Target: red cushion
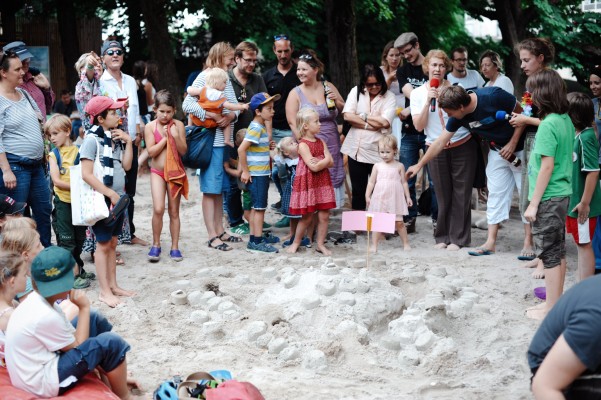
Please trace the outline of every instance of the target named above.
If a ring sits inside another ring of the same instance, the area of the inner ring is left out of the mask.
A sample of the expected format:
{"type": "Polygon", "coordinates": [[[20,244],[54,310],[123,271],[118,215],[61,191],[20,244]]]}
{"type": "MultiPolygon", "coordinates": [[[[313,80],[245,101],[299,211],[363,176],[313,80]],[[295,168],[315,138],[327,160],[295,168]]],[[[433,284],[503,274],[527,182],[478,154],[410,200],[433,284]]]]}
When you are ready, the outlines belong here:
{"type": "MultiPolygon", "coordinates": [[[[98,400],[120,400],[94,373],[90,373],[80,381],[81,382],[62,396],[51,398],[54,399],[75,399],[98,400]]],[[[6,368],[0,367],[0,392],[3,400],[32,400],[39,399],[34,395],[13,387],[10,382],[9,374],[6,368]]]]}

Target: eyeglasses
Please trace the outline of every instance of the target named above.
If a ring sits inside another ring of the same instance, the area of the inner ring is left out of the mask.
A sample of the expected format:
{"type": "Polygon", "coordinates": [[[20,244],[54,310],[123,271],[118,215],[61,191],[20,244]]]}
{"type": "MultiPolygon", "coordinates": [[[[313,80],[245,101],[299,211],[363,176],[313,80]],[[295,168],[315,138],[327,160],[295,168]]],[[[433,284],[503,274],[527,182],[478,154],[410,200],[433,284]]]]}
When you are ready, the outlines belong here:
{"type": "Polygon", "coordinates": [[[245,87],[242,87],[241,92],[240,90],[240,95],[238,97],[238,101],[245,102],[247,97],[247,93],[246,92],[245,87]]]}
{"type": "Polygon", "coordinates": [[[274,41],[283,40],[289,40],[289,37],[285,34],[277,34],[279,35],[274,35],[274,41]]]}
{"type": "Polygon", "coordinates": [[[415,45],[411,45],[411,47],[403,51],[400,51],[401,55],[405,56],[409,54],[415,47],[415,45]]]}
{"type": "Polygon", "coordinates": [[[111,56],[115,55],[120,56],[124,54],[123,50],[107,50],[105,53],[106,55],[111,56]]]}
{"type": "Polygon", "coordinates": [[[255,64],[259,61],[257,59],[243,58],[242,59],[242,60],[249,64],[255,64]]]}
{"type": "Polygon", "coordinates": [[[374,82],[376,83],[367,83],[366,82],[365,87],[370,88],[380,87],[383,85],[379,82],[374,82]]]}
{"type": "Polygon", "coordinates": [[[305,59],[306,60],[311,60],[314,58],[309,54],[303,54],[299,56],[299,60],[305,59]]]}

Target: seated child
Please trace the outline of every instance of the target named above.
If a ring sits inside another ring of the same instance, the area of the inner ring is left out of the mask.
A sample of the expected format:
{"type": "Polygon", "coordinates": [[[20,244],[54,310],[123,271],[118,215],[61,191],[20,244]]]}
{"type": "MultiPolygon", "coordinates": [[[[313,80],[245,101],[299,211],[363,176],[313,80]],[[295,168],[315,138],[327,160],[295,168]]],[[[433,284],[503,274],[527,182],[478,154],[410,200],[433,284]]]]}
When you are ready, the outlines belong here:
{"type": "Polygon", "coordinates": [[[73,269],[76,263],[70,252],[57,246],[52,246],[41,251],[32,263],[31,272],[34,290],[13,312],[6,331],[6,364],[13,386],[41,397],[53,397],[63,394],[78,384],[81,379],[97,367],[109,383],[112,391],[123,400],[132,398],[128,387],[126,354],[130,347],[122,338],[111,332],[112,326],[102,315],[90,310],[90,302],[83,291],[72,289],[74,281],[73,269]],[[63,300],[68,297],[80,309],[77,319],[73,325],[68,321],[59,306],[55,304],[57,300],[63,300]]]}
{"type": "Polygon", "coordinates": [[[8,324],[9,319],[18,303],[14,299],[17,293],[25,291],[27,277],[29,270],[27,264],[22,256],[15,252],[0,251],[0,268],[2,268],[2,273],[0,273],[0,367],[6,367],[4,351],[5,345],[5,334],[8,324]]]}
{"type": "MultiPolygon", "coordinates": [[[[201,88],[190,86],[187,89],[187,93],[191,96],[199,97],[198,103],[206,112],[216,114],[212,117],[209,113],[203,121],[191,114],[192,123],[196,126],[202,126],[208,128],[215,128],[218,124],[216,119],[221,117],[223,108],[233,111],[239,111],[248,110],[249,104],[238,104],[227,101],[224,91],[228,81],[227,73],[222,68],[211,68],[205,71],[205,86],[201,88]]],[[[231,128],[229,123],[223,130],[225,144],[233,147],[231,140],[231,128]]]]}

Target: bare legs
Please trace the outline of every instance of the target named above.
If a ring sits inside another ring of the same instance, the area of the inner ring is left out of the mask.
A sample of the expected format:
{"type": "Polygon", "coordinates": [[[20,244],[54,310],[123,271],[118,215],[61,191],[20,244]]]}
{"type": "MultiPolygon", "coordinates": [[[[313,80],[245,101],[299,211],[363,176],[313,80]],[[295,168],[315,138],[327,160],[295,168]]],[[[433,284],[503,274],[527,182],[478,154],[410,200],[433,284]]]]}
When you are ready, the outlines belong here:
{"type": "Polygon", "coordinates": [[[557,302],[563,292],[566,270],[566,259],[562,257],[560,264],[554,267],[545,269],[546,302],[527,310],[527,316],[534,319],[542,320],[557,302]]]}
{"type": "Polygon", "coordinates": [[[97,250],[95,258],[95,262],[100,289],[99,300],[105,303],[111,307],[114,307],[121,303],[120,299],[115,296],[125,296],[130,297],[136,294],[135,292],[126,290],[118,286],[116,276],[116,255],[117,237],[112,237],[111,240],[104,242],[97,242],[97,250]]]}
{"type": "MultiPolygon", "coordinates": [[[[317,247],[317,251],[327,256],[332,254],[330,250],[325,247],[325,238],[326,238],[329,220],[329,210],[319,210],[317,214],[318,223],[317,224],[317,235],[316,239],[317,247]]],[[[296,253],[301,243],[302,238],[312,223],[315,214],[304,214],[298,224],[295,233],[295,240],[287,250],[288,253],[296,253]]]]}

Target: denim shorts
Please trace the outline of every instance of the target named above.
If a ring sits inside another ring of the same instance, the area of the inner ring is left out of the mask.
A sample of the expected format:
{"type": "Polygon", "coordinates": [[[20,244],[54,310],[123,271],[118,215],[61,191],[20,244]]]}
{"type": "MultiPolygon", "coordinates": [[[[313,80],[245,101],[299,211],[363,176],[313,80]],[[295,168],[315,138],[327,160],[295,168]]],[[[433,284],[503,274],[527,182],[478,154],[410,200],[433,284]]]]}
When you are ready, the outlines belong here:
{"type": "Polygon", "coordinates": [[[92,230],[96,238],[97,242],[106,242],[110,241],[113,237],[117,237],[121,233],[123,225],[123,220],[126,213],[122,213],[117,219],[109,225],[103,220],[98,221],[95,225],[92,226],[92,230]]]}
{"type": "Polygon", "coordinates": [[[252,204],[252,209],[259,210],[265,210],[267,207],[267,201],[270,178],[269,174],[264,176],[252,176],[252,180],[248,186],[250,192],[252,204]]]}
{"type": "Polygon", "coordinates": [[[223,147],[213,147],[211,160],[209,166],[203,170],[201,168],[199,177],[201,192],[208,194],[215,194],[219,195],[228,190],[230,185],[229,178],[223,167],[224,155],[229,158],[230,150],[229,152],[230,146],[225,146],[223,147]]]}
{"type": "Polygon", "coordinates": [[[539,205],[535,221],[532,224],[532,233],[538,254],[538,258],[542,260],[544,268],[552,268],[558,266],[562,260],[566,255],[565,241],[566,231],[566,220],[569,197],[556,197],[542,201],[539,205]]]}
{"type": "MultiPolygon", "coordinates": [[[[105,317],[93,310],[90,314],[90,337],[78,346],[60,355],[58,365],[59,395],[63,394],[67,391],[72,388],[86,375],[97,367],[99,367],[106,372],[110,372],[119,366],[125,358],[126,354],[130,349],[129,344],[118,335],[111,332],[112,326],[105,317]]],[[[77,324],[77,318],[72,323],[75,327],[77,324]]]]}

